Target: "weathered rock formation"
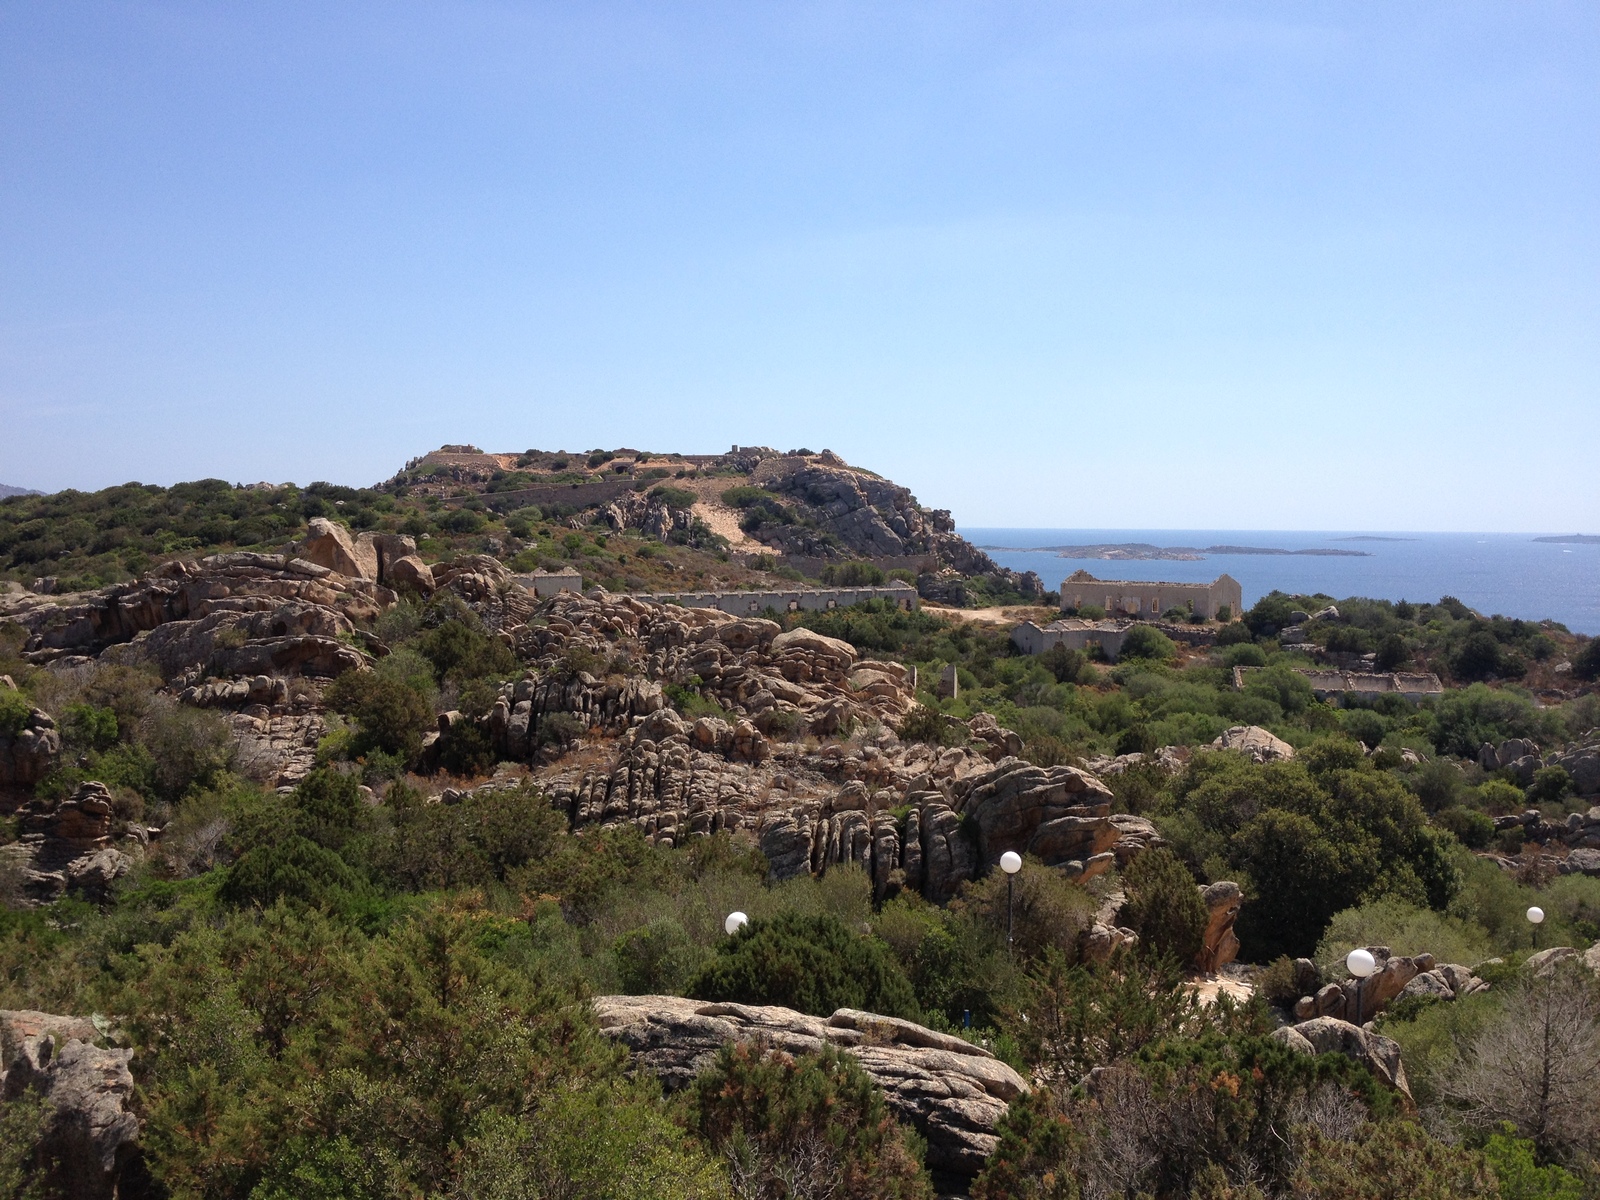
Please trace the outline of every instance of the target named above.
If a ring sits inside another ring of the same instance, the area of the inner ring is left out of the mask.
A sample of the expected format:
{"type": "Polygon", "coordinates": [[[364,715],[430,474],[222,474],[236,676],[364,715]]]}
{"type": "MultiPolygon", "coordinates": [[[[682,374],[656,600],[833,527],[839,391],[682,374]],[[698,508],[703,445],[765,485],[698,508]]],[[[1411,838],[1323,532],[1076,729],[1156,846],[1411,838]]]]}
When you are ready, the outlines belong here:
{"type": "Polygon", "coordinates": [[[1241,946],[1234,929],[1243,901],[1243,891],[1235,881],[1219,881],[1200,888],[1201,898],[1207,909],[1207,923],[1202,938],[1202,945],[1195,964],[1198,970],[1208,974],[1214,973],[1235,960],[1241,946]]]}
{"type": "Polygon", "coordinates": [[[969,1178],[977,1174],[999,1141],[994,1129],[1010,1103],[1029,1089],[1025,1079],[980,1046],[901,1020],[843,1008],[827,1018],[806,1015],[787,1008],[698,1001],[668,996],[602,996],[593,1001],[602,1031],[627,1047],[633,1062],[658,1077],[669,1091],[683,1088],[707,1067],[723,1045],[760,1039],[777,1051],[796,1055],[834,1044],[852,1055],[881,1088],[892,1111],[926,1138],[930,1168],[969,1178]]]}
{"type": "Polygon", "coordinates": [[[77,1200],[108,1200],[117,1195],[120,1179],[136,1164],[139,1121],[130,1109],[135,1084],[128,1066],[133,1051],[95,1046],[99,1034],[88,1019],[23,1010],[0,1012],[0,1097],[11,1102],[31,1091],[46,1099],[51,1112],[42,1138],[44,1153],[57,1164],[52,1182],[59,1193],[77,1200]]]}
{"type": "Polygon", "coordinates": [[[1266,730],[1255,726],[1236,726],[1230,728],[1211,743],[1213,748],[1235,751],[1246,755],[1256,762],[1286,761],[1295,758],[1294,748],[1266,730]]]}
{"type": "Polygon", "coordinates": [[[103,783],[84,782],[72,797],[58,801],[36,796],[18,812],[21,835],[18,841],[0,849],[20,872],[23,904],[47,904],[71,890],[96,901],[105,899],[112,884],[130,870],[135,862],[129,851],[141,852],[144,830],[138,830],[124,849],[112,845],[113,796],[103,783]]]}
{"type": "Polygon", "coordinates": [[[1509,770],[1520,786],[1529,787],[1537,770],[1546,766],[1560,766],[1571,776],[1576,794],[1580,796],[1600,795],[1600,742],[1579,744],[1541,755],[1538,745],[1530,739],[1512,738],[1498,744],[1483,743],[1478,754],[1479,766],[1486,771],[1509,770]]]}
{"type": "Polygon", "coordinates": [[[0,786],[31,787],[45,777],[57,764],[61,750],[61,738],[54,719],[42,710],[34,708],[16,732],[0,731],[0,786]]]}
{"type": "Polygon", "coordinates": [[[1398,996],[1429,995],[1449,1000],[1487,989],[1489,985],[1461,964],[1437,964],[1433,955],[1425,953],[1414,956],[1393,956],[1387,946],[1368,946],[1379,968],[1364,980],[1349,979],[1327,983],[1312,995],[1302,996],[1293,1009],[1297,1020],[1328,1017],[1352,1021],[1358,1014],[1362,1022],[1371,1021],[1398,996]]]}
{"type": "Polygon", "coordinates": [[[1411,1094],[1402,1061],[1400,1047],[1393,1040],[1337,1018],[1325,1016],[1278,1028],[1269,1036],[1299,1053],[1310,1054],[1341,1053],[1366,1066],[1378,1080],[1411,1100],[1411,1094]]]}

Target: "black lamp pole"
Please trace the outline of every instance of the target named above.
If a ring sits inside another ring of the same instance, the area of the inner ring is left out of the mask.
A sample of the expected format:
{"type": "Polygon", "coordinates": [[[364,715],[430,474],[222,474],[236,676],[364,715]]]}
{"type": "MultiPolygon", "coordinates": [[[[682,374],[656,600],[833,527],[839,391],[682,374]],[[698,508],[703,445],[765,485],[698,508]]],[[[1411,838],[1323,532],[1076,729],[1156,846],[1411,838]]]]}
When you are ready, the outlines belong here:
{"type": "Polygon", "coordinates": [[[1008,874],[1007,932],[1008,954],[1014,958],[1013,934],[1013,920],[1014,874],[1008,874]]]}

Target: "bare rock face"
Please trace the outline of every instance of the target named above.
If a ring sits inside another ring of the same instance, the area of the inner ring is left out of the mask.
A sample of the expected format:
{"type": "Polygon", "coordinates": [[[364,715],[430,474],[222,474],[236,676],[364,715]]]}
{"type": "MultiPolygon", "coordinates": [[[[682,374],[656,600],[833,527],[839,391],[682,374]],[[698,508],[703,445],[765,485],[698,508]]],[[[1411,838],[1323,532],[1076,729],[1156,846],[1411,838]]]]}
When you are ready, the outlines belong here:
{"type": "Polygon", "coordinates": [[[1237,726],[1229,729],[1212,742],[1212,748],[1236,751],[1245,754],[1257,762],[1288,761],[1296,756],[1292,746],[1263,729],[1255,726],[1237,726]]]}
{"type": "Polygon", "coordinates": [[[47,1099],[52,1111],[44,1135],[45,1148],[59,1164],[59,1177],[53,1181],[63,1194],[78,1200],[109,1200],[117,1194],[119,1179],[137,1157],[138,1118],[130,1111],[134,1082],[128,1066],[132,1050],[97,1048],[95,1027],[88,1019],[24,1011],[0,1011],[0,1096],[12,1101],[31,1089],[47,1099]]]}
{"type": "Polygon", "coordinates": [[[1038,767],[1016,758],[1005,758],[989,771],[964,781],[959,811],[976,823],[980,861],[994,864],[1007,849],[1034,855],[1050,866],[1085,860],[1110,850],[1116,843],[1120,834],[1109,818],[1112,793],[1096,777],[1071,766],[1038,767]]]}
{"type": "Polygon", "coordinates": [[[1382,1082],[1410,1100],[1411,1095],[1405,1074],[1399,1045],[1391,1039],[1368,1031],[1351,1023],[1331,1017],[1320,1017],[1275,1031],[1273,1036],[1303,1053],[1306,1045],[1316,1054],[1341,1053],[1364,1065],[1382,1082]]]}
{"type": "Polygon", "coordinates": [[[397,558],[388,564],[385,580],[386,585],[395,588],[409,588],[426,597],[432,594],[436,586],[431,568],[413,553],[397,558]]]}
{"type": "Polygon", "coordinates": [[[319,517],[309,520],[307,536],[300,545],[299,555],[306,560],[350,578],[377,582],[379,578],[378,550],[369,536],[359,540],[353,537],[345,527],[328,519],[319,517]]]}
{"type": "Polygon", "coordinates": [[[658,1077],[669,1091],[684,1088],[709,1065],[724,1044],[762,1039],[774,1049],[789,1054],[813,1052],[830,1043],[850,1053],[881,1088],[895,1114],[918,1130],[927,1141],[930,1168],[969,1178],[977,1174],[999,1141],[994,1129],[1011,1101],[1029,1090],[1025,1079],[981,1047],[903,1020],[843,1008],[825,1019],[781,1007],[715,1003],[664,996],[602,996],[593,1001],[602,1031],[627,1047],[634,1062],[658,1077]]]}
{"type": "Polygon", "coordinates": [[[1213,973],[1235,960],[1241,945],[1233,930],[1242,905],[1243,893],[1239,885],[1231,881],[1218,881],[1200,889],[1201,898],[1208,911],[1207,923],[1202,939],[1202,946],[1196,961],[1197,968],[1206,973],[1213,973]]]}
{"type": "Polygon", "coordinates": [[[61,753],[61,739],[54,720],[42,710],[34,708],[16,733],[0,732],[0,786],[31,787],[42,779],[55,767],[61,753]]]}

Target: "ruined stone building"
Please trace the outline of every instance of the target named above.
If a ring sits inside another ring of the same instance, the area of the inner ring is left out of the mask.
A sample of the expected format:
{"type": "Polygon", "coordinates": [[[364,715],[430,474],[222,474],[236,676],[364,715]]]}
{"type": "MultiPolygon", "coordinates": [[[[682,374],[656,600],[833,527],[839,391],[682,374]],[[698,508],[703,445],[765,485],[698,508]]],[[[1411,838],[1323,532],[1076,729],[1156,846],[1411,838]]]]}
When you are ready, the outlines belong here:
{"type": "Polygon", "coordinates": [[[1237,617],[1242,609],[1242,591],[1239,583],[1226,573],[1209,583],[1191,583],[1100,580],[1081,568],[1063,581],[1060,591],[1062,608],[1075,610],[1086,605],[1100,606],[1108,615],[1157,616],[1172,609],[1189,605],[1194,613],[1205,618],[1214,618],[1225,605],[1231,616],[1237,617]]]}

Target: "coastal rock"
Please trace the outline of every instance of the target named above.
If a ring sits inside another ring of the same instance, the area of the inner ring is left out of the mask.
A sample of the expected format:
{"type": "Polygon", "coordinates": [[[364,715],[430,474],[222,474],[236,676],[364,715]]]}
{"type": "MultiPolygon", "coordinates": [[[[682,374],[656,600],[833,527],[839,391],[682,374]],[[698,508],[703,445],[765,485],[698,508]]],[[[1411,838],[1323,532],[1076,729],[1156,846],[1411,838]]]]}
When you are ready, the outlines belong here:
{"type": "Polygon", "coordinates": [[[854,1057],[879,1086],[892,1110],[927,1139],[929,1167],[969,1179],[978,1173],[998,1142],[996,1127],[1011,1101],[1029,1090],[1026,1080],[983,1048],[907,1021],[841,1008],[827,1019],[780,1007],[716,1003],[665,996],[601,996],[593,1002],[602,1032],[626,1046],[633,1061],[659,1078],[669,1091],[682,1089],[712,1062],[722,1045],[760,1039],[776,1051],[789,1054],[813,1052],[826,1045],[838,1046],[854,1057]]]}

